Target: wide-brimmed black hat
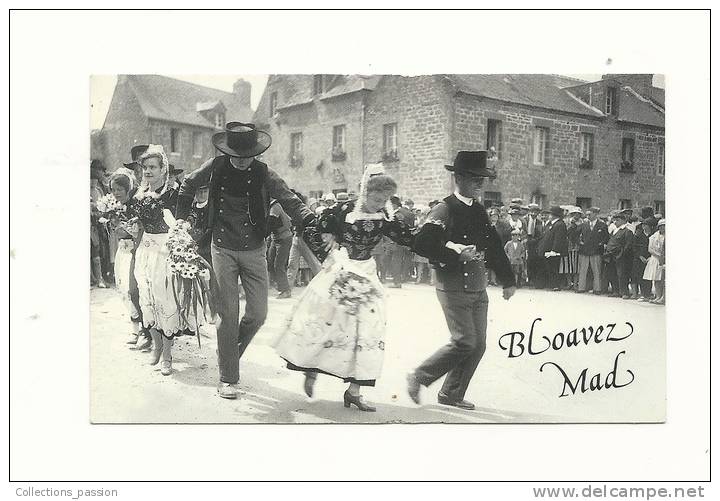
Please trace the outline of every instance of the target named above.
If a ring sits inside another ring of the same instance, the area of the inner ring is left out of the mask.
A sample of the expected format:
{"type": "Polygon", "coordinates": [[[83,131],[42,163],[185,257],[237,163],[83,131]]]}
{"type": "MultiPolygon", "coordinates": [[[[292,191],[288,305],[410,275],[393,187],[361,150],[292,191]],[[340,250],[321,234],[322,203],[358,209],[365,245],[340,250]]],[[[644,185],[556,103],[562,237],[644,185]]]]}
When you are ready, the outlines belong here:
{"type": "Polygon", "coordinates": [[[495,170],[487,168],[487,151],[459,151],[452,165],[445,165],[446,169],[454,173],[467,175],[475,177],[487,177],[492,178],[496,177],[495,170]]]}
{"type": "Polygon", "coordinates": [[[184,172],[184,169],[182,169],[176,168],[173,164],[169,164],[169,174],[172,175],[176,175],[180,174],[184,172]]]}
{"type": "Polygon", "coordinates": [[[263,131],[257,130],[254,124],[237,122],[228,122],[224,131],[213,134],[212,141],[215,147],[223,153],[233,157],[242,158],[249,158],[257,156],[264,152],[270,147],[272,140],[270,135],[263,131]]]}
{"type": "Polygon", "coordinates": [[[139,162],[137,161],[144,152],[148,149],[149,145],[145,144],[139,144],[141,145],[136,145],[131,148],[131,157],[132,161],[128,163],[122,163],[126,167],[132,167],[139,162]]]}

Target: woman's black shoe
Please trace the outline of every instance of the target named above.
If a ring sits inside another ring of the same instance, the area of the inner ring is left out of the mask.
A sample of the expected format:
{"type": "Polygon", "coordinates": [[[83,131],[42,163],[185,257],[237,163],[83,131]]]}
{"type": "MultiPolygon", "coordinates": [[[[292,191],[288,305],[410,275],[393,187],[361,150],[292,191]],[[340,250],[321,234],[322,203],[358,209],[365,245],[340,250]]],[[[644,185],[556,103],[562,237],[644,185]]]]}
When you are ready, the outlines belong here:
{"type": "Polygon", "coordinates": [[[349,408],[353,403],[360,411],[371,412],[375,412],[376,408],[369,405],[364,402],[362,395],[353,396],[346,390],[344,394],[344,407],[349,408]]]}
{"type": "Polygon", "coordinates": [[[317,374],[312,372],[305,372],[304,390],[306,395],[309,397],[312,397],[314,392],[314,386],[317,378],[317,374]]]}

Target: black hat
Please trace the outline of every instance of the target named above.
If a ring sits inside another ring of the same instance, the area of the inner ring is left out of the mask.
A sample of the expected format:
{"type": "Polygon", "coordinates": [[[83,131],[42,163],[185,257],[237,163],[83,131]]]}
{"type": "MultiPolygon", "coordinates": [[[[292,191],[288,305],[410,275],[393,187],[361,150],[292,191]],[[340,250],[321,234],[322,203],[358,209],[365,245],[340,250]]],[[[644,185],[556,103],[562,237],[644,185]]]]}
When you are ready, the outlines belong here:
{"type": "Polygon", "coordinates": [[[141,145],[136,145],[131,148],[131,157],[132,161],[128,163],[123,163],[124,166],[132,168],[136,163],[137,165],[138,160],[143,153],[148,149],[149,145],[145,144],[139,144],[141,145]]]}
{"type": "Polygon", "coordinates": [[[215,147],[223,153],[233,157],[242,158],[251,158],[259,155],[268,149],[272,142],[271,136],[265,132],[257,130],[255,124],[236,122],[229,122],[225,127],[225,131],[216,133],[212,137],[212,141],[215,147]]]}
{"type": "Polygon", "coordinates": [[[459,151],[452,165],[445,165],[446,169],[455,173],[469,175],[475,177],[483,177],[496,178],[495,170],[487,168],[487,151],[459,151]]]}
{"type": "Polygon", "coordinates": [[[552,206],[549,211],[551,215],[562,218],[564,215],[564,210],[559,206],[552,206]]]}
{"type": "Polygon", "coordinates": [[[184,172],[184,169],[174,168],[176,167],[172,164],[169,164],[169,174],[172,175],[176,175],[180,174],[184,172]]]}

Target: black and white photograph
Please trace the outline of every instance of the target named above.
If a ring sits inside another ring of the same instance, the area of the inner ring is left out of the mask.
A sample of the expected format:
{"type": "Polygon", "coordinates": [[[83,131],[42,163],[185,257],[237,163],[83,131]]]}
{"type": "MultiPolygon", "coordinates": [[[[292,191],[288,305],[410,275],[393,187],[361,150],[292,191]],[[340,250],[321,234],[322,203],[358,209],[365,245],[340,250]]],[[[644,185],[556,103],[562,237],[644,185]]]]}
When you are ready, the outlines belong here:
{"type": "Polygon", "coordinates": [[[662,422],[665,418],[665,76],[656,74],[557,75],[553,74],[474,74],[390,75],[286,74],[221,76],[130,75],[91,76],[91,107],[97,127],[91,131],[90,194],[91,254],[91,418],[94,423],[483,423],[662,422]]]}
{"type": "Polygon", "coordinates": [[[598,9],[510,2],[498,8],[418,2],[411,10],[385,4],[299,6],[275,0],[241,9],[222,0],[204,5],[178,0],[171,5],[9,9],[8,106],[9,329],[7,338],[9,492],[17,498],[230,499],[354,500],[369,497],[527,499],[711,497],[712,221],[710,10],[635,9],[610,2],[598,9]]]}

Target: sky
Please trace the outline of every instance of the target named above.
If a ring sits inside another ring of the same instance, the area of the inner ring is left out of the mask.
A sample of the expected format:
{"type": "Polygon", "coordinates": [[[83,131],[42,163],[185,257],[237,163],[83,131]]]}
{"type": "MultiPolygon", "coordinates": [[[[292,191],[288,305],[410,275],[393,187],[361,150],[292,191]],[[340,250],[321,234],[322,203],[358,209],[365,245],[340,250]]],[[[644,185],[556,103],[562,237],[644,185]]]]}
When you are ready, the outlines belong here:
{"type": "MultiPolygon", "coordinates": [[[[267,81],[268,75],[165,75],[167,76],[231,92],[234,82],[240,78],[244,79],[252,84],[251,101],[252,108],[256,109],[261,97],[267,81]]],[[[91,129],[101,129],[108,110],[117,78],[114,74],[91,76],[91,129]]],[[[601,74],[566,74],[568,76],[588,81],[595,81],[601,78],[601,74]]],[[[664,75],[656,75],[653,81],[654,86],[665,88],[664,75]]]]}

